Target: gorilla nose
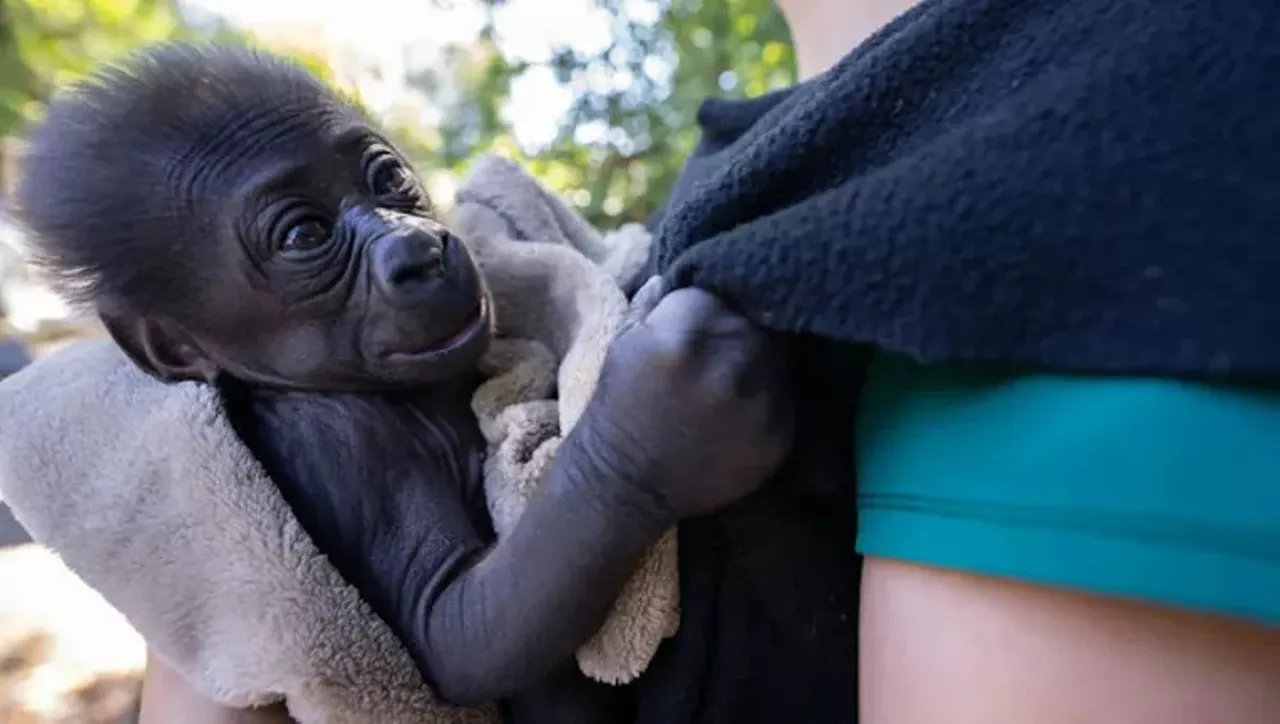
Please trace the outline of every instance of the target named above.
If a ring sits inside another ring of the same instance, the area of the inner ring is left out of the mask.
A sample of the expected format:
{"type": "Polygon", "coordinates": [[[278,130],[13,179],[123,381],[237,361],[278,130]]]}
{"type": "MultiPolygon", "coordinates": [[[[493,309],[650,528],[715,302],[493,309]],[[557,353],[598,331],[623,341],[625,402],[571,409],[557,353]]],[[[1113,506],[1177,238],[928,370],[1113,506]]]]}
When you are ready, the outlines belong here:
{"type": "Polygon", "coordinates": [[[444,233],[438,237],[424,233],[416,233],[390,235],[379,240],[374,255],[374,268],[376,280],[381,289],[391,299],[407,297],[414,298],[432,286],[432,282],[443,276],[445,247],[449,240],[444,233]]]}

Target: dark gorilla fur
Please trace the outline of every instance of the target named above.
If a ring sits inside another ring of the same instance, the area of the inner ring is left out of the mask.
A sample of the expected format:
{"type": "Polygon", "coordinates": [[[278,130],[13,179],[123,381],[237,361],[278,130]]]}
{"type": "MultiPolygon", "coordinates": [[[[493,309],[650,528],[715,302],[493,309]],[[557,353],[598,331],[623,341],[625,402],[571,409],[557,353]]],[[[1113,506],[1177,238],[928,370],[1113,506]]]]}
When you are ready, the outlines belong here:
{"type": "Polygon", "coordinates": [[[119,346],[140,368],[161,380],[217,384],[231,420],[318,546],[404,642],[424,676],[442,698],[460,704],[503,698],[517,720],[627,721],[625,693],[586,681],[572,663],[572,650],[598,626],[638,556],[671,521],[634,512],[644,506],[629,499],[609,522],[595,574],[585,575],[566,563],[582,538],[545,532],[573,529],[600,510],[562,498],[529,506],[543,533],[513,544],[494,543],[480,484],[483,445],[469,408],[473,365],[488,344],[489,314],[482,280],[467,251],[437,218],[408,163],[358,109],[291,62],[237,47],[163,45],[99,74],[54,100],[45,123],[30,137],[17,196],[19,216],[32,236],[35,261],[64,296],[96,311],[119,346]],[[336,534],[359,530],[356,544],[336,534]]]}

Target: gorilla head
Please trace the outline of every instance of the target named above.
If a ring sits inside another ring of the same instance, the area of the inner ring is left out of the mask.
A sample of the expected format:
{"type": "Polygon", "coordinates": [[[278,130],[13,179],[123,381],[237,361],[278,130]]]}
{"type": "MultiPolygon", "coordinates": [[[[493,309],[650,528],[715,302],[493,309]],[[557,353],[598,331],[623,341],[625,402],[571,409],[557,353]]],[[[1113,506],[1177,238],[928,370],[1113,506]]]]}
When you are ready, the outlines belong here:
{"type": "Polygon", "coordinates": [[[241,48],[167,43],[93,76],[53,101],[46,121],[29,139],[17,201],[20,217],[32,233],[34,259],[62,294],[97,311],[115,340],[140,367],[162,380],[214,380],[224,375],[255,384],[318,391],[372,391],[418,387],[470,369],[487,346],[491,325],[482,277],[462,243],[438,220],[411,165],[357,108],[290,61],[241,48]]]}

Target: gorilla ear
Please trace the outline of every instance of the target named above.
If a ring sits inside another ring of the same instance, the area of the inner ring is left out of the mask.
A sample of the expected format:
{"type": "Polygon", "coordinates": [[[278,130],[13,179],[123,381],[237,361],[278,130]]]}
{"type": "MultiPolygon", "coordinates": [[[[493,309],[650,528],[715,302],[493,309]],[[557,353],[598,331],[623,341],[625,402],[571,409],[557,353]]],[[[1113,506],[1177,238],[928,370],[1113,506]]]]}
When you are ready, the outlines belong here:
{"type": "Polygon", "coordinates": [[[193,381],[214,382],[218,375],[218,367],[197,348],[185,340],[185,336],[175,327],[154,319],[140,316],[116,316],[103,314],[101,318],[108,332],[115,342],[136,365],[149,374],[165,382],[193,381]]]}

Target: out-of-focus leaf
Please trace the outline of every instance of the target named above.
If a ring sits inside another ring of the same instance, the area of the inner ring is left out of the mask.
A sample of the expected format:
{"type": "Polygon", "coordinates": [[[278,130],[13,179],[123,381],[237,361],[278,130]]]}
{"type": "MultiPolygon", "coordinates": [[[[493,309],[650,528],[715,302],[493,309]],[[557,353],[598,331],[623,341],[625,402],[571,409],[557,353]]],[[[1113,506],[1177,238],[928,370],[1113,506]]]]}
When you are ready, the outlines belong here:
{"type": "MultiPolygon", "coordinates": [[[[562,191],[594,222],[606,227],[647,218],[661,205],[696,140],[696,112],[707,95],[738,97],[761,94],[794,81],[794,59],[787,30],[771,0],[646,0],[597,0],[597,6],[608,13],[614,32],[612,44],[594,56],[569,48],[557,48],[541,64],[516,61],[503,55],[504,40],[491,23],[471,44],[451,48],[442,67],[418,72],[409,80],[445,116],[435,144],[408,141],[422,154],[415,161],[460,174],[477,155],[497,150],[522,162],[550,186],[562,191]],[[525,73],[540,70],[572,92],[573,100],[549,144],[525,148],[515,142],[514,121],[503,112],[510,104],[512,89],[525,73]]],[[[415,136],[412,124],[395,129],[396,138],[403,142],[415,136]]],[[[501,12],[502,3],[489,2],[492,12],[501,12]]]]}

